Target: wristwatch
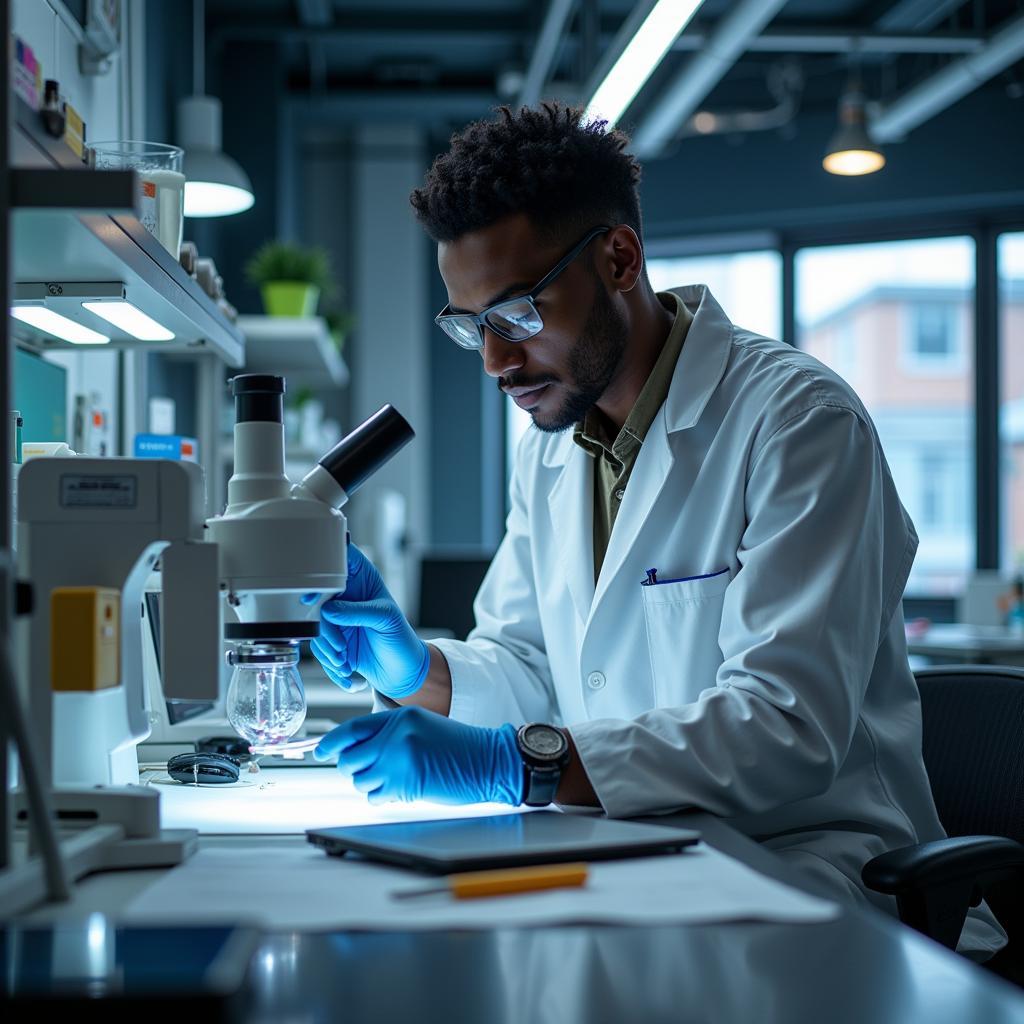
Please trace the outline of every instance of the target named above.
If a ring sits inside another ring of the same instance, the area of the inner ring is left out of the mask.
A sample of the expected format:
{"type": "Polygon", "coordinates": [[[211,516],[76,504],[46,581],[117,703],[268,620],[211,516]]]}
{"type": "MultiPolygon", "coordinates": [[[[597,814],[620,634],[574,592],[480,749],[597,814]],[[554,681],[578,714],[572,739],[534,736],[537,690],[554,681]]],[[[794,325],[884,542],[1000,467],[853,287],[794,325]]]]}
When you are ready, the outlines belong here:
{"type": "Polygon", "coordinates": [[[516,734],[517,746],[523,761],[525,777],[525,805],[533,807],[548,806],[554,799],[562,773],[571,758],[568,740],[561,730],[550,725],[539,723],[521,725],[516,734]]]}

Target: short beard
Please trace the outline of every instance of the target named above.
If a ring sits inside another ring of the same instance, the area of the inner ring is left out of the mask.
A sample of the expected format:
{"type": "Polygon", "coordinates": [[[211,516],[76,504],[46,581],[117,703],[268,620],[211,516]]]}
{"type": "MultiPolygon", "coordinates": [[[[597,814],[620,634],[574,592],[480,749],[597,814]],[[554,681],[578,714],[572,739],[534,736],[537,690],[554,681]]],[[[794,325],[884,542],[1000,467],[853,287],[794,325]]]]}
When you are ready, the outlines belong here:
{"type": "Polygon", "coordinates": [[[625,318],[614,305],[603,283],[595,273],[596,292],[593,305],[583,328],[569,353],[567,395],[561,407],[548,420],[541,420],[532,413],[534,425],[543,432],[552,433],[562,432],[582,421],[604,394],[623,360],[628,340],[628,326],[625,318]]]}

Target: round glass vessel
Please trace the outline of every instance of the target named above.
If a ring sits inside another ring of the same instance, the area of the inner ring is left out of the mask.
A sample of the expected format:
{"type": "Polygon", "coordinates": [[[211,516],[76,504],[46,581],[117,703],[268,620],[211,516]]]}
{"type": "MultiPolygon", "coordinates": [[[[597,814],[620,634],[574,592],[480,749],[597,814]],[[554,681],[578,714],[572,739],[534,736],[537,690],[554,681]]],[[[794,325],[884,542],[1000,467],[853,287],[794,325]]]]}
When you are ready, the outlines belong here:
{"type": "Polygon", "coordinates": [[[253,744],[270,745],[285,742],[299,730],[306,716],[306,698],[297,666],[299,655],[299,643],[278,642],[272,643],[245,642],[236,644],[226,657],[234,669],[227,696],[226,711],[229,722],[238,734],[253,744]]]}

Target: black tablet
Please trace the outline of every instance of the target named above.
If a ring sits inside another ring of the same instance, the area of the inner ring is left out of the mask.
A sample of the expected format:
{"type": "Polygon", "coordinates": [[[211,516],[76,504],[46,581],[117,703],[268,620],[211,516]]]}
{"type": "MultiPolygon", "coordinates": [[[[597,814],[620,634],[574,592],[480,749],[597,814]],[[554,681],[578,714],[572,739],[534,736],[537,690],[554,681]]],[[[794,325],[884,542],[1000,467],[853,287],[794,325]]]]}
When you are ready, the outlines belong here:
{"type": "Polygon", "coordinates": [[[551,811],[539,811],[481,817],[413,822],[401,822],[311,830],[306,833],[309,842],[336,856],[352,852],[377,860],[437,873],[442,873],[546,863],[601,860],[676,852],[699,841],[700,835],[697,831],[551,811]]]}

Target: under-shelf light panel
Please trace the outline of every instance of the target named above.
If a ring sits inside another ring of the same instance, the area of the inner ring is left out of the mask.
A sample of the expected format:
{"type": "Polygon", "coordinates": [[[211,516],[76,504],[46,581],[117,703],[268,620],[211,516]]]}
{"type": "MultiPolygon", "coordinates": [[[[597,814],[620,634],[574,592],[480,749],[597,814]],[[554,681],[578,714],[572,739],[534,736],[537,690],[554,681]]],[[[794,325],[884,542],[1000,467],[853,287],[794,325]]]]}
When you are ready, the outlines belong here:
{"type": "Polygon", "coordinates": [[[97,345],[110,343],[111,338],[40,305],[18,305],[10,308],[11,316],[45,333],[74,344],[85,345],[97,345]]]}
{"type": "Polygon", "coordinates": [[[86,301],[81,304],[89,312],[107,321],[124,332],[141,341],[168,341],[174,339],[174,333],[150,317],[131,303],[126,301],[86,301]]]}

